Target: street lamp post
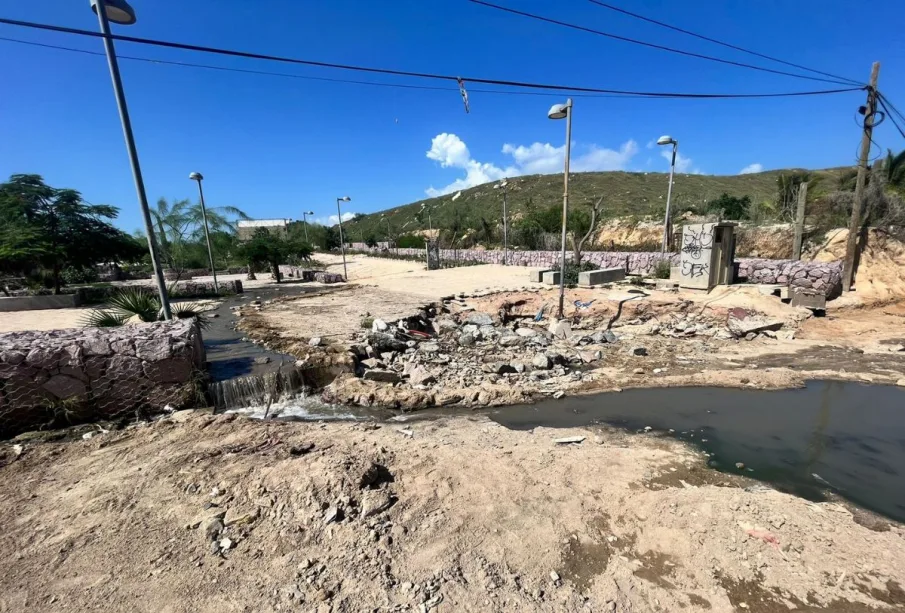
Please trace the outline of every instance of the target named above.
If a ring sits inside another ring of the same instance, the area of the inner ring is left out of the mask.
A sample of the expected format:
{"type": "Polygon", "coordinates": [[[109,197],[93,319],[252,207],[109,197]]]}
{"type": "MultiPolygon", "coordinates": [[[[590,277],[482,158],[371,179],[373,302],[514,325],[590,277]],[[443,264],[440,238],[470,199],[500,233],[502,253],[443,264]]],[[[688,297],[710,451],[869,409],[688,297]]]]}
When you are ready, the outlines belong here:
{"type": "Polygon", "coordinates": [[[131,6],[124,0],[90,0],[91,8],[97,15],[103,39],[110,72],[134,180],[147,236],[149,251],[159,293],[162,311],[165,319],[173,319],[165,282],[157,253],[154,231],[136,148],[132,132],[131,123],[122,84],[113,42],[108,21],[123,25],[130,25],[136,22],[136,16],[131,6]]]}
{"type": "Polygon", "coordinates": [[[508,184],[508,179],[503,179],[500,183],[494,186],[494,189],[501,189],[503,194],[503,217],[504,253],[503,264],[508,266],[508,225],[507,206],[508,184]]]}
{"type": "Polygon", "coordinates": [[[678,141],[667,135],[659,137],[657,145],[672,145],[672,151],[666,209],[664,227],[664,233],[661,251],[664,253],[671,247],[671,236],[672,232],[671,223],[671,195],[677,152],[678,141]]]}
{"type": "Polygon", "coordinates": [[[566,135],[564,169],[564,187],[562,221],[560,290],[558,314],[559,319],[564,318],[564,296],[567,230],[568,210],[568,189],[572,117],[572,110],[573,104],[571,98],[564,104],[559,104],[552,106],[548,113],[548,119],[566,119],[566,135]]]}
{"type": "Polygon", "coordinates": [[[349,196],[346,196],[337,198],[337,205],[338,219],[340,234],[341,249],[344,269],[344,278],[347,283],[348,281],[348,277],[345,253],[342,222],[342,213],[340,209],[340,202],[348,202],[352,200],[349,196]]]}
{"type": "Polygon", "coordinates": [[[388,231],[387,236],[387,240],[388,248],[391,242],[393,242],[390,221],[389,219],[384,217],[383,219],[387,224],[388,231]]]}
{"type": "Polygon", "coordinates": [[[308,227],[307,216],[314,215],[314,211],[303,211],[303,221],[305,233],[305,237],[306,243],[310,243],[308,235],[308,227]]]}
{"type": "Polygon", "coordinates": [[[206,214],[206,210],[202,187],[203,175],[197,172],[193,172],[188,176],[192,180],[197,181],[199,192],[201,209],[205,235],[209,257],[215,292],[219,296],[219,291],[215,265],[212,250],[209,232],[209,228],[206,214]]]}

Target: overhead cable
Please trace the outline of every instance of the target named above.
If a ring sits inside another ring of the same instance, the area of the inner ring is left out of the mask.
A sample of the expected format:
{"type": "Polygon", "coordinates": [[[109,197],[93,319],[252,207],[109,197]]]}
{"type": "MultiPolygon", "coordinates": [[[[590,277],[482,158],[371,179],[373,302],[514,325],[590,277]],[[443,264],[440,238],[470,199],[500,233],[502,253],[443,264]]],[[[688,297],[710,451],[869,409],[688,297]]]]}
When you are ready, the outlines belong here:
{"type": "Polygon", "coordinates": [[[581,31],[643,46],[686,56],[759,71],[810,80],[847,85],[853,84],[850,80],[829,79],[798,74],[724,59],[674,48],[658,44],[627,37],[586,27],[491,3],[484,0],[467,0],[467,1],[501,11],[581,31]]]}
{"type": "MultiPolygon", "coordinates": [[[[711,99],[734,98],[771,98],[822,95],[856,91],[864,87],[851,87],[839,89],[793,92],[736,94],[722,93],[660,92],[651,92],[550,84],[458,76],[341,64],[256,53],[115,34],[109,34],[112,40],[176,49],[221,55],[361,72],[457,82],[461,80],[475,83],[532,89],[639,96],[654,98],[688,98],[711,99]]],[[[60,26],[0,18],[0,23],[42,30],[52,31],[104,39],[104,35],[98,32],[60,26]]]]}
{"type": "Polygon", "coordinates": [[[861,85],[861,82],[818,70],[810,68],[751,50],[706,36],[620,8],[598,0],[588,0],[593,4],[657,25],[716,44],[765,59],[800,69],[836,79],[842,82],[861,85]]]}

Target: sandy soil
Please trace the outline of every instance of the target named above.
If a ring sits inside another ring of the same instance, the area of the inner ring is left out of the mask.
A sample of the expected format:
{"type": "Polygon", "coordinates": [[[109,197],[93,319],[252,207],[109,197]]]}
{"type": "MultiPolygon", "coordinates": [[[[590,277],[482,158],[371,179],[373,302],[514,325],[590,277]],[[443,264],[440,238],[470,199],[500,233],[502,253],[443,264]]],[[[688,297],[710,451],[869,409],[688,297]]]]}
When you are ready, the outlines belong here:
{"type": "Polygon", "coordinates": [[[588,429],[510,431],[484,419],[451,418],[400,425],[253,422],[232,415],[178,414],[174,418],[73,442],[25,442],[20,454],[5,446],[0,457],[0,553],[0,611],[337,611],[756,611],[894,611],[905,605],[905,526],[869,520],[835,503],[812,503],[703,468],[701,455],[667,438],[588,429]],[[587,437],[580,444],[556,445],[554,439],[569,436],[587,437]]]}

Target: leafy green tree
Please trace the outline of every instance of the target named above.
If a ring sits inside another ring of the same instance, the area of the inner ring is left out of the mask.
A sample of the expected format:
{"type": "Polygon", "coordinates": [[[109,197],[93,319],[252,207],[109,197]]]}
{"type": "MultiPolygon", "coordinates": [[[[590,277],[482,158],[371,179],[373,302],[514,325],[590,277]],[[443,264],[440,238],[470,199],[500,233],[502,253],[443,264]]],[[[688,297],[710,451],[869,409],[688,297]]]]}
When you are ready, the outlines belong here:
{"type": "MultiPolygon", "coordinates": [[[[151,213],[161,250],[161,258],[169,269],[182,269],[199,263],[195,256],[201,246],[203,258],[200,263],[201,267],[208,265],[207,261],[202,210],[200,202],[193,204],[187,199],[169,202],[164,198],[160,198],[151,213]]],[[[249,219],[248,215],[238,208],[231,206],[206,208],[207,221],[211,235],[222,234],[235,235],[238,219],[249,219]]]]}
{"type": "Polygon", "coordinates": [[[377,246],[378,242],[374,234],[372,233],[367,236],[367,237],[364,242],[365,242],[366,246],[367,246],[371,248],[375,248],[377,246]]]}
{"type": "Polygon", "coordinates": [[[106,205],[92,205],[85,202],[78,191],[70,189],[59,189],[46,185],[40,175],[17,174],[10,177],[9,181],[0,185],[0,235],[6,239],[0,249],[0,268],[8,271],[12,269],[43,268],[51,273],[55,294],[60,292],[62,270],[67,267],[86,268],[102,262],[133,261],[141,258],[145,250],[135,239],[106,221],[117,218],[118,208],[106,205]]]}
{"type": "Polygon", "coordinates": [[[302,241],[290,237],[286,238],[275,236],[263,228],[258,228],[251,239],[240,244],[238,248],[239,255],[249,264],[249,279],[254,279],[253,271],[256,266],[268,266],[271,270],[273,278],[277,283],[281,282],[279,266],[285,262],[296,264],[310,259],[312,252],[311,246],[302,241]]]}
{"type": "Polygon", "coordinates": [[[751,200],[749,196],[740,197],[730,196],[725,192],[718,198],[708,203],[708,211],[720,214],[727,219],[736,220],[748,219],[750,214],[751,200]]]}

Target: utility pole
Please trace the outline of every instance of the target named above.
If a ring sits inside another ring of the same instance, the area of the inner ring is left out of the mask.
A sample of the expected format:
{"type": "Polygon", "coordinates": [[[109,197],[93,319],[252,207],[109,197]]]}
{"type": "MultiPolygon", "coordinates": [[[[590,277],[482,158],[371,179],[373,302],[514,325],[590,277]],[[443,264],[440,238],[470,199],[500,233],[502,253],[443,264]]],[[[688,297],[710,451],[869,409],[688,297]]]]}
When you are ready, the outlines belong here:
{"type": "Polygon", "coordinates": [[[854,277],[854,270],[857,253],[857,244],[862,222],[862,213],[864,206],[864,193],[867,176],[869,156],[877,102],[877,86],[880,62],[873,62],[867,97],[867,103],[864,110],[863,130],[852,215],[849,226],[842,279],[843,291],[850,292],[854,277]]]}
{"type": "Polygon", "coordinates": [[[800,260],[802,248],[807,193],[808,185],[806,181],[799,184],[797,212],[796,213],[795,229],[793,251],[793,260],[800,260]]]}

